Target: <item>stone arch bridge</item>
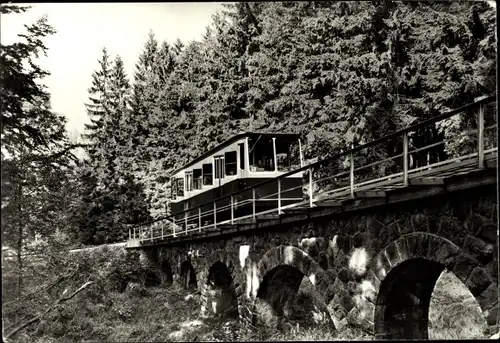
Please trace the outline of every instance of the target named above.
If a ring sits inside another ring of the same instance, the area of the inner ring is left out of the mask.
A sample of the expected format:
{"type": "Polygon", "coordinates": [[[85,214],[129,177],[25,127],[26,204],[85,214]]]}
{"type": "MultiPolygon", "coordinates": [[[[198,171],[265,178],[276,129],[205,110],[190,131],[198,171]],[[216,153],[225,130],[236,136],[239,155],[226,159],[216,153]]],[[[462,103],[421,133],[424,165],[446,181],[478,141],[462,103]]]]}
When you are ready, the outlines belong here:
{"type": "Polygon", "coordinates": [[[436,281],[445,268],[453,272],[468,288],[477,301],[492,331],[495,331],[498,306],[498,259],[496,245],[497,216],[496,185],[493,176],[477,175],[480,186],[451,193],[429,196],[392,205],[384,205],[340,214],[320,215],[311,211],[306,220],[277,224],[261,222],[259,229],[241,231],[204,239],[188,240],[141,248],[146,263],[167,279],[176,274],[202,294],[202,313],[209,315],[232,311],[245,321],[255,321],[255,299],[270,297],[266,293],[272,284],[283,292],[296,292],[305,275],[321,295],[335,323],[347,323],[357,326],[379,338],[427,338],[428,313],[431,295],[436,281]]]}
{"type": "MultiPolygon", "coordinates": [[[[467,286],[479,305],[492,333],[497,333],[498,299],[497,194],[496,145],[488,151],[496,153],[487,157],[483,133],[484,125],[479,125],[479,142],[476,153],[471,155],[472,168],[465,168],[463,162],[458,162],[459,168],[440,169],[442,161],[427,169],[442,172],[439,176],[411,175],[411,165],[403,162],[403,174],[395,174],[384,181],[386,186],[401,176],[401,187],[354,190],[352,162],[348,196],[335,203],[322,203],[315,198],[310,201],[311,206],[281,211],[278,204],[278,215],[256,216],[250,221],[221,225],[193,234],[175,234],[167,239],[152,240],[129,245],[129,249],[140,249],[144,262],[156,271],[163,280],[181,279],[185,285],[201,292],[203,316],[228,314],[240,317],[241,321],[257,323],[259,301],[267,302],[279,316],[284,310],[284,302],[298,289],[303,278],[307,277],[320,296],[323,305],[336,327],[347,323],[358,327],[378,338],[394,339],[405,338],[428,339],[428,316],[430,300],[436,281],[444,269],[450,270],[467,286]]],[[[403,155],[408,162],[408,144],[404,141],[403,155]]],[[[314,196],[310,180],[309,194],[314,196]]],[[[480,121],[484,114],[480,108],[480,121]]]]}

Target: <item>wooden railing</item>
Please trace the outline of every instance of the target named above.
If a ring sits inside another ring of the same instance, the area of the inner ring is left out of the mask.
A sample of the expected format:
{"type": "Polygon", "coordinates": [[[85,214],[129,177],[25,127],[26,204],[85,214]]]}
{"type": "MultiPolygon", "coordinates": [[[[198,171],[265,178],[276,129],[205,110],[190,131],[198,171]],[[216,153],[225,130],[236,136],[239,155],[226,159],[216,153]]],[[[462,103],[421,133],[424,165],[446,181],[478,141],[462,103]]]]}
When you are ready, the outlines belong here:
{"type": "Polygon", "coordinates": [[[186,235],[222,225],[230,225],[247,220],[255,220],[259,215],[280,214],[291,209],[313,207],[320,203],[334,199],[339,201],[356,197],[357,192],[383,189],[385,187],[407,187],[411,179],[421,177],[440,171],[449,173],[466,167],[479,169],[484,168],[486,160],[495,158],[497,147],[496,96],[488,96],[468,105],[421,122],[375,140],[286,173],[279,176],[176,214],[129,228],[129,239],[144,242],[186,235]],[[302,183],[290,185],[286,179],[302,177],[302,183]]]}

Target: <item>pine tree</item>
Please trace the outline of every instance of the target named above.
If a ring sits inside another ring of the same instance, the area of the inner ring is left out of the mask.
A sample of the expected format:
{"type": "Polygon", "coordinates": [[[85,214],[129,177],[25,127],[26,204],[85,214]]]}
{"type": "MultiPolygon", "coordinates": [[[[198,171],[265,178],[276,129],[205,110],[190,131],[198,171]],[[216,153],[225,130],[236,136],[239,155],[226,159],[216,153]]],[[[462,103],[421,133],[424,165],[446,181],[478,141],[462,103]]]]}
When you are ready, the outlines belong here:
{"type": "Polygon", "coordinates": [[[131,98],[131,87],[124,68],[123,62],[120,56],[116,56],[111,72],[110,92],[111,94],[110,104],[111,110],[107,125],[105,125],[107,129],[106,138],[109,142],[110,147],[116,151],[115,164],[116,162],[116,173],[118,178],[122,178],[124,172],[129,170],[132,162],[131,157],[127,152],[127,146],[130,139],[129,138],[126,123],[125,124],[131,110],[130,104],[131,98]]]}
{"type": "Polygon", "coordinates": [[[110,107],[110,101],[111,63],[109,59],[109,55],[105,46],[102,50],[102,57],[98,61],[100,68],[93,73],[92,78],[92,85],[88,90],[90,103],[85,104],[90,120],[90,124],[85,124],[85,129],[87,133],[83,135],[91,143],[103,135],[103,118],[109,109],[110,107]]]}
{"type": "Polygon", "coordinates": [[[178,37],[174,43],[173,48],[173,50],[175,55],[178,56],[181,54],[185,46],[185,45],[178,37]]]}
{"type": "MultiPolygon", "coordinates": [[[[26,275],[24,255],[37,235],[41,235],[45,238],[53,238],[57,225],[68,221],[67,213],[60,205],[68,200],[61,191],[68,173],[70,173],[74,156],[70,153],[73,146],[69,144],[65,129],[65,117],[56,113],[50,108],[50,93],[46,91],[41,83],[44,76],[50,74],[42,69],[33,61],[38,54],[47,50],[43,42],[43,38],[55,32],[44,17],[34,24],[26,26],[27,32],[18,36],[23,39],[13,44],[1,46],[1,58],[2,68],[1,75],[2,153],[1,201],[2,245],[12,248],[16,253],[16,296],[21,296],[26,275]]],[[[14,5],[0,5],[0,13],[5,14],[24,12],[28,9],[14,5]]]]}
{"type": "Polygon", "coordinates": [[[158,43],[153,32],[149,31],[148,38],[144,46],[143,51],[139,57],[134,76],[133,97],[132,105],[135,115],[144,118],[147,114],[148,106],[150,106],[151,99],[145,98],[144,91],[148,83],[148,78],[151,72],[154,62],[155,55],[158,49],[158,43]]]}

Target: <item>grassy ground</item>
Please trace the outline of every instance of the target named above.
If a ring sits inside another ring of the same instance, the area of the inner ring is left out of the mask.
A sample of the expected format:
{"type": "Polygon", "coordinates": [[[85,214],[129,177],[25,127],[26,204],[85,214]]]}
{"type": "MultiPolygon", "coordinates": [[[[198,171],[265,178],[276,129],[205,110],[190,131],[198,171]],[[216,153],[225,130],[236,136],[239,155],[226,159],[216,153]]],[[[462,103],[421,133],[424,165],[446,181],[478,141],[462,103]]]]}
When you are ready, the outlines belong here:
{"type": "Polygon", "coordinates": [[[444,271],[437,282],[432,297],[429,312],[429,339],[463,339],[488,338],[488,327],[477,302],[466,287],[452,272],[444,271]]]}

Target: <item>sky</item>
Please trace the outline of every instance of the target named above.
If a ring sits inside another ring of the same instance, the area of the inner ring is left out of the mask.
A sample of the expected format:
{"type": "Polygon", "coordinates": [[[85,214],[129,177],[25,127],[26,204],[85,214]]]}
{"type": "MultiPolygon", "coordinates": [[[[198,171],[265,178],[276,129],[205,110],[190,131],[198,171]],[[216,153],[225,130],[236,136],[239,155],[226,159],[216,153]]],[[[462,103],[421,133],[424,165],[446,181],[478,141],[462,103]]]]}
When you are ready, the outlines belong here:
{"type": "Polygon", "coordinates": [[[102,49],[105,45],[113,60],[116,54],[120,55],[124,63],[127,74],[132,79],[135,64],[147,38],[149,31],[153,31],[158,41],[166,41],[172,44],[178,38],[185,43],[194,40],[199,40],[217,10],[222,9],[222,4],[213,2],[185,3],[46,3],[28,4],[33,7],[25,13],[2,15],[0,22],[0,39],[3,45],[19,41],[17,35],[24,32],[24,25],[33,23],[45,14],[48,16],[48,21],[58,32],[44,40],[48,49],[47,56],[43,56],[37,61],[40,66],[52,74],[42,80],[51,94],[52,110],[65,115],[68,119],[67,127],[70,137],[75,138],[84,131],[84,123],[89,121],[84,104],[88,98],[88,89],[91,84],[93,70],[97,69],[102,49]]]}

